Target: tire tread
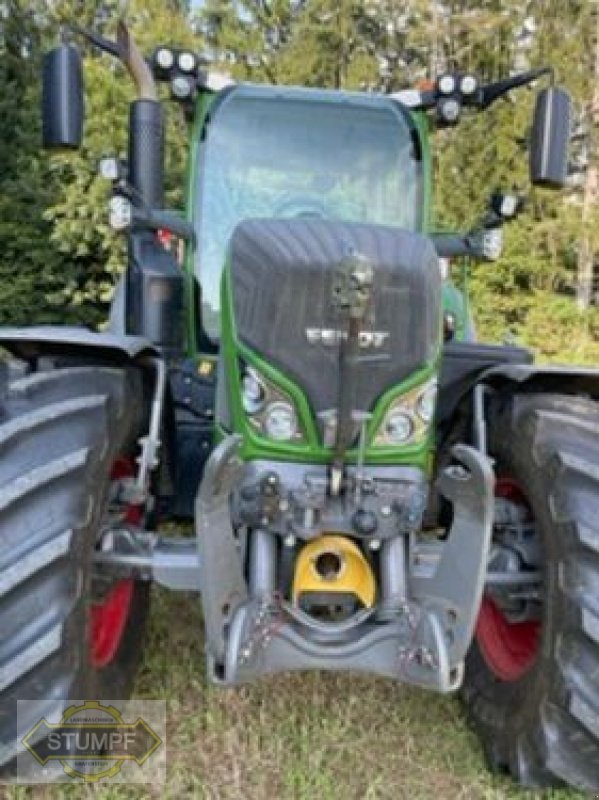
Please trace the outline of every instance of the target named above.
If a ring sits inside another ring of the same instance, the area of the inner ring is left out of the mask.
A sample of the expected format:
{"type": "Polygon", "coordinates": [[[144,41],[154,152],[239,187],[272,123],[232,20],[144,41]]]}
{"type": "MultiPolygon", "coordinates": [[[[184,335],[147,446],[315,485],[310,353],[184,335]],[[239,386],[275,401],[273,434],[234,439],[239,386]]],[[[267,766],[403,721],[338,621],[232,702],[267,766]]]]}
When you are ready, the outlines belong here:
{"type": "Polygon", "coordinates": [[[463,696],[493,767],[506,767],[523,786],[536,789],[568,784],[588,792],[599,792],[599,703],[597,692],[599,684],[599,519],[591,500],[599,495],[599,404],[583,398],[568,398],[557,395],[520,395],[498,415],[490,435],[491,453],[531,480],[525,490],[536,494],[546,538],[549,534],[553,592],[549,601],[552,607],[552,632],[545,635],[542,662],[524,681],[536,681],[538,691],[529,682],[521,697],[514,688],[497,685],[475,645],[469,654],[463,696]],[[521,714],[515,705],[511,715],[497,706],[513,697],[526,706],[521,714]]]}
{"type": "Polygon", "coordinates": [[[139,416],[141,385],[136,370],[94,365],[57,367],[21,377],[3,386],[3,396],[0,400],[0,628],[4,629],[0,645],[0,763],[10,771],[14,765],[17,699],[38,700],[42,704],[58,697],[79,697],[91,680],[87,659],[87,613],[91,572],[88,565],[103,505],[111,462],[135,430],[139,416]]]}

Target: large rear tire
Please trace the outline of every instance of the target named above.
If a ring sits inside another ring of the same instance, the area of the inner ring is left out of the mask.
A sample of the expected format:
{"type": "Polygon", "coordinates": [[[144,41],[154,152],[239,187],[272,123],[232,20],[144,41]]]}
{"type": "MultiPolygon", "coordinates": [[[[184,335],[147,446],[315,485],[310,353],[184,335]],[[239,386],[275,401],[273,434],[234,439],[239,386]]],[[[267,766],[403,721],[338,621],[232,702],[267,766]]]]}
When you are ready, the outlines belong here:
{"type": "Polygon", "coordinates": [[[489,658],[489,634],[473,645],[467,659],[463,696],[493,768],[509,773],[524,786],[539,788],[565,783],[590,792],[599,791],[599,405],[589,400],[553,395],[521,395],[504,404],[490,419],[489,440],[491,453],[496,460],[498,474],[506,474],[521,487],[532,512],[541,547],[543,566],[542,606],[538,645],[531,659],[530,637],[523,634],[505,636],[506,658],[498,658],[504,628],[497,620],[494,658],[489,658]]]}
{"type": "MultiPolygon", "coordinates": [[[[103,599],[98,599],[93,554],[109,500],[109,488],[115,460],[128,457],[139,435],[144,416],[142,376],[137,369],[98,365],[54,367],[5,383],[0,410],[0,773],[14,768],[18,700],[35,700],[35,719],[19,721],[19,732],[53,711],[65,699],[117,699],[129,696],[142,651],[145,624],[149,603],[149,585],[135,581],[128,586],[126,615],[119,615],[120,636],[101,651],[90,640],[94,626],[97,630],[103,599]]],[[[100,584],[113,600],[113,619],[115,595],[105,577],[100,584]]]]}

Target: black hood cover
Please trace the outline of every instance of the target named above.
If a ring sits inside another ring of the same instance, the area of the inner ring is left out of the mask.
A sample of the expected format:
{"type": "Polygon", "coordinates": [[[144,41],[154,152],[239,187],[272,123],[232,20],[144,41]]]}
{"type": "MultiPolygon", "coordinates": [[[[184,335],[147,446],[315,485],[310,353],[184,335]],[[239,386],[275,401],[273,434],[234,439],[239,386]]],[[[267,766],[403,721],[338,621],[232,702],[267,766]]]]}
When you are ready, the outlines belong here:
{"type": "Polygon", "coordinates": [[[441,278],[436,253],[430,240],[424,235],[388,227],[315,219],[270,220],[246,220],[237,226],[231,240],[231,270],[234,319],[239,340],[288,376],[306,393],[315,413],[337,406],[339,346],[310,342],[307,331],[312,330],[312,339],[319,337],[314,331],[346,329],[346,325],[330,304],[335,269],[353,251],[366,258],[374,268],[374,300],[371,318],[364,329],[385,334],[382,345],[364,347],[359,372],[356,410],[369,411],[384,391],[405,379],[435,356],[440,345],[441,278]]]}

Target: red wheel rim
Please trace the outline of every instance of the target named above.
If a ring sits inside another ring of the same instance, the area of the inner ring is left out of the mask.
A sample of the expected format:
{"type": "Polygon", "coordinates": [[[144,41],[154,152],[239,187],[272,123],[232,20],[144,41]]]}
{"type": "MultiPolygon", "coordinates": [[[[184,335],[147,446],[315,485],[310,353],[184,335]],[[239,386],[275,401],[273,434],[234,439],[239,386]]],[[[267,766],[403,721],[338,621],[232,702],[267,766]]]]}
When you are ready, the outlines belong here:
{"type": "Polygon", "coordinates": [[[90,662],[94,667],[99,668],[105,667],[113,661],[120,646],[131,608],[134,589],[134,579],[123,579],[115,584],[108,593],[101,604],[93,604],[90,610],[91,639],[90,648],[90,662]]]}
{"type": "MultiPolygon", "coordinates": [[[[122,579],[114,584],[100,603],[93,604],[90,608],[90,638],[89,659],[92,666],[96,668],[106,667],[113,661],[119,649],[131,610],[135,583],[134,579],[122,579]]],[[[131,459],[119,458],[114,462],[111,474],[112,481],[133,476],[135,469],[134,463],[131,459]]],[[[140,524],[143,517],[143,507],[138,505],[129,505],[125,512],[125,520],[134,525],[140,524]]]]}
{"type": "MultiPolygon", "coordinates": [[[[482,655],[488,667],[499,680],[506,682],[513,682],[519,680],[533,667],[539,651],[541,623],[537,621],[528,621],[516,623],[510,621],[491,597],[484,596],[476,627],[476,639],[482,655]]],[[[495,496],[527,504],[523,493],[516,482],[508,478],[497,480],[495,496]]]]}

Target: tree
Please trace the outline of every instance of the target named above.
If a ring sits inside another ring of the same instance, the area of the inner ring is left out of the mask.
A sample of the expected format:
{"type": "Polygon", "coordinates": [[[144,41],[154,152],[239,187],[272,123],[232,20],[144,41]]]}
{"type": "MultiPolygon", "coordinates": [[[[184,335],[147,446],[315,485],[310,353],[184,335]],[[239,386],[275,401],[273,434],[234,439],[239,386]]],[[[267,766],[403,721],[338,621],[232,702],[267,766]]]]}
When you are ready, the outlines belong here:
{"type": "Polygon", "coordinates": [[[279,55],[288,45],[292,37],[292,27],[294,19],[303,6],[302,0],[291,2],[287,0],[206,0],[197,17],[196,24],[207,45],[207,53],[217,66],[225,68],[239,79],[265,81],[275,84],[282,82],[279,73],[279,55]]]}
{"type": "Polygon", "coordinates": [[[46,32],[45,17],[32,15],[30,5],[17,0],[8,0],[1,4],[0,27],[0,323],[47,322],[60,319],[62,310],[53,300],[61,282],[61,255],[50,242],[52,227],[43,217],[45,207],[51,201],[53,181],[46,162],[39,150],[40,131],[39,100],[40,51],[46,32]]]}
{"type": "MultiPolygon", "coordinates": [[[[59,155],[50,157],[51,169],[55,178],[55,196],[46,209],[45,218],[52,223],[52,243],[74,266],[58,291],[62,304],[71,309],[78,309],[88,322],[101,322],[106,316],[106,304],[111,298],[116,282],[124,267],[126,258],[124,238],[113,233],[108,224],[107,202],[109,187],[97,173],[98,160],[107,155],[127,156],[127,105],[134,97],[134,90],[122,67],[113,58],[78,39],[77,43],[83,52],[86,89],[86,116],[83,146],[77,154],[59,155]]],[[[142,51],[150,53],[159,43],[170,43],[197,48],[197,42],[180,2],[163,3],[156,0],[129,3],[127,20],[142,51]]],[[[167,198],[172,205],[181,204],[184,171],[187,152],[187,127],[179,110],[169,105],[167,137],[167,198]]],[[[114,36],[118,3],[75,3],[68,1],[54,4],[53,16],[55,26],[73,19],[108,36],[114,36]]]]}

